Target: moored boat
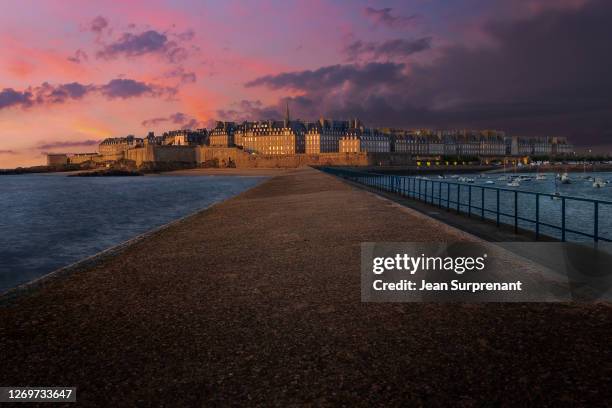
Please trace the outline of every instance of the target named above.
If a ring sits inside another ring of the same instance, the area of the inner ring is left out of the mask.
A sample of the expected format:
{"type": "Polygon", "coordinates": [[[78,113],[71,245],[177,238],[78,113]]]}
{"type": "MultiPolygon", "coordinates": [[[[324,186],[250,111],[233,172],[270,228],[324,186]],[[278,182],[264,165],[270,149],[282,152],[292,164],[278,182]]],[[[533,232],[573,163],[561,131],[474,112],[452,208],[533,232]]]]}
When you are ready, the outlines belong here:
{"type": "Polygon", "coordinates": [[[606,187],[606,183],[603,179],[599,178],[595,178],[595,179],[593,183],[593,187],[596,188],[606,187]]]}

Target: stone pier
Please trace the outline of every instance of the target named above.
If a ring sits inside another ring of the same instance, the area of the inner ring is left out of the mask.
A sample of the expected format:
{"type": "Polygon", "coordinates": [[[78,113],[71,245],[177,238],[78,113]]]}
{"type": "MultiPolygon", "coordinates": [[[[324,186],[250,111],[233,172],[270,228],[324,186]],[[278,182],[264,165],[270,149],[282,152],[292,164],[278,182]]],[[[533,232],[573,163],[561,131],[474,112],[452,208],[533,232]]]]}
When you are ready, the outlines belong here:
{"type": "Polygon", "coordinates": [[[213,404],[286,405],[443,405],[464,406],[495,405],[552,405],[555,400],[570,405],[602,406],[612,398],[609,382],[612,311],[609,304],[370,304],[360,303],[360,243],[368,241],[442,241],[473,240],[477,238],[310,168],[283,173],[238,196],[199,213],[130,246],[118,254],[49,282],[45,286],[0,304],[0,385],[77,386],[77,400],[84,406],[208,406],[213,404]]]}

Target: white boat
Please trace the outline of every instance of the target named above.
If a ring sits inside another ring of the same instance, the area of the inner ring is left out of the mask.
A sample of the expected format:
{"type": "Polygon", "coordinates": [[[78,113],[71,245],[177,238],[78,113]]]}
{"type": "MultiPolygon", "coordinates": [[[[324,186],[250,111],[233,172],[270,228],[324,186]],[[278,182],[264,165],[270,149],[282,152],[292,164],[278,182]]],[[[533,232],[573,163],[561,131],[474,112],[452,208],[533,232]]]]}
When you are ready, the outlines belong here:
{"type": "Polygon", "coordinates": [[[593,183],[593,187],[595,188],[599,188],[604,187],[606,186],[606,182],[602,179],[600,178],[596,178],[593,183]]]}
{"type": "Polygon", "coordinates": [[[520,180],[517,178],[514,179],[507,183],[507,186],[514,187],[519,187],[520,185],[520,180]]]}
{"type": "Polygon", "coordinates": [[[485,181],[485,184],[494,184],[496,183],[492,180],[489,180],[485,181]]]}
{"type": "Polygon", "coordinates": [[[560,179],[562,184],[570,184],[571,182],[571,180],[567,172],[566,172],[562,174],[560,179]]]}
{"type": "Polygon", "coordinates": [[[536,180],[546,180],[547,178],[545,174],[539,174],[536,176],[536,180]]]}

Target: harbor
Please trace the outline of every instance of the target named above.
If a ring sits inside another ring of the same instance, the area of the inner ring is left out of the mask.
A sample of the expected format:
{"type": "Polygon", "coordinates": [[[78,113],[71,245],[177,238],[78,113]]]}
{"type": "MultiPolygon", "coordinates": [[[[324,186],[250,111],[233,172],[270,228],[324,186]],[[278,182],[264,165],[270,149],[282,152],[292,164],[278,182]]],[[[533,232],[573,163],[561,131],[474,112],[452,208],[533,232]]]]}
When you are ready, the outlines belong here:
{"type": "MultiPolygon", "coordinates": [[[[548,401],[562,399],[576,405],[593,405],[610,398],[602,356],[609,350],[611,308],[606,303],[506,304],[369,304],[360,302],[360,242],[411,242],[480,241],[478,238],[319,171],[305,168],[277,175],[247,191],[185,219],[124,248],[121,252],[84,266],[4,302],[0,308],[3,364],[0,382],[23,384],[67,384],[77,387],[81,405],[138,405],[148,400],[160,405],[270,404],[357,405],[405,404],[452,405],[461,397],[472,405],[487,404],[540,405],[548,401]]],[[[507,268],[526,268],[525,259],[508,257],[507,268]]]]}

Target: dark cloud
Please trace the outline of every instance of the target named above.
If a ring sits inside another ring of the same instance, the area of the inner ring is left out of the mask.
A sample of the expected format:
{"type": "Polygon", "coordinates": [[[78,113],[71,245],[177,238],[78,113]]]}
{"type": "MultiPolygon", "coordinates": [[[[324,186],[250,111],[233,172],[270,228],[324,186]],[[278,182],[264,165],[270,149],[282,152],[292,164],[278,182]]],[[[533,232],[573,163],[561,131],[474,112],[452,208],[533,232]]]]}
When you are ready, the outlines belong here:
{"type": "Polygon", "coordinates": [[[109,24],[108,20],[104,17],[102,16],[98,16],[92,20],[89,26],[90,31],[91,31],[97,34],[101,34],[104,30],[108,28],[109,24]]]}
{"type": "Polygon", "coordinates": [[[156,85],[130,79],[113,79],[106,84],[98,87],[97,88],[103,95],[110,99],[117,98],[125,99],[128,98],[144,96],[172,96],[176,91],[176,89],[158,86],[156,85]]]}
{"type": "Polygon", "coordinates": [[[60,141],[42,144],[36,147],[42,149],[67,148],[70,147],[79,147],[96,146],[101,142],[97,140],[83,140],[81,141],[60,141]]]}
{"type": "Polygon", "coordinates": [[[63,103],[69,100],[76,100],[80,99],[96,88],[91,85],[85,85],[75,82],[57,85],[54,86],[46,82],[34,89],[36,96],[35,101],[39,104],[50,103],[54,104],[59,103],[63,103]]]}
{"type": "Polygon", "coordinates": [[[414,40],[398,39],[394,39],[381,42],[368,42],[356,41],[348,45],[344,51],[350,61],[357,60],[363,58],[375,59],[382,58],[393,59],[406,57],[416,53],[430,49],[432,37],[423,37],[414,40]]]}
{"type": "Polygon", "coordinates": [[[293,72],[264,76],[246,83],[245,87],[266,86],[272,89],[279,89],[284,88],[314,92],[326,89],[331,90],[339,86],[348,85],[354,88],[360,87],[364,89],[384,84],[389,84],[404,80],[402,71],[405,65],[390,62],[382,63],[375,62],[362,65],[335,65],[312,70],[293,72]]]}
{"type": "Polygon", "coordinates": [[[612,55],[609,51],[609,40],[612,36],[612,1],[590,1],[580,9],[549,10],[527,19],[506,22],[493,21],[484,28],[494,45],[472,48],[453,46],[438,50],[441,56],[431,63],[406,65],[397,62],[338,65],[311,70],[264,76],[247,83],[246,87],[263,86],[273,89],[299,90],[303,96],[292,101],[292,110],[306,117],[316,117],[321,114],[343,117],[359,116],[372,125],[407,126],[503,128],[513,134],[570,136],[576,144],[609,143],[612,137],[612,55]]]}
{"type": "Polygon", "coordinates": [[[256,119],[269,120],[281,118],[281,112],[280,105],[283,101],[279,101],[279,106],[274,107],[270,106],[265,106],[260,100],[241,100],[241,101],[234,103],[227,109],[221,109],[216,112],[218,120],[239,122],[256,119]]]}
{"type": "Polygon", "coordinates": [[[162,76],[165,78],[174,78],[178,79],[181,84],[193,83],[197,81],[197,77],[195,72],[190,71],[186,71],[183,67],[178,67],[178,68],[168,71],[162,76]]]}
{"type": "Polygon", "coordinates": [[[29,91],[16,91],[11,88],[4,88],[0,93],[0,109],[8,108],[14,106],[30,106],[32,103],[32,93],[29,91]]]}
{"type": "Polygon", "coordinates": [[[402,28],[410,26],[418,17],[416,14],[407,17],[399,16],[394,16],[392,13],[392,8],[375,9],[370,7],[364,8],[364,15],[376,24],[379,25],[383,25],[392,28],[402,28]]]}
{"type": "Polygon", "coordinates": [[[18,154],[15,151],[11,150],[0,150],[0,155],[11,155],[18,154]]]}
{"type": "Polygon", "coordinates": [[[88,60],[88,54],[84,51],[80,49],[77,49],[72,57],[68,57],[69,62],[70,61],[76,63],[80,63],[88,60]]]}
{"type": "Polygon", "coordinates": [[[164,123],[170,124],[178,126],[182,129],[194,129],[202,126],[201,122],[194,118],[186,114],[179,112],[177,112],[166,117],[158,117],[145,120],[141,123],[143,127],[152,127],[160,125],[164,123]]]}
{"type": "Polygon", "coordinates": [[[186,49],[178,45],[177,42],[169,40],[167,35],[154,30],[149,30],[138,34],[125,33],[113,43],[107,45],[101,50],[96,53],[97,57],[107,59],[114,59],[122,56],[129,57],[141,56],[147,54],[156,54],[162,56],[172,62],[178,62],[184,60],[188,54],[186,49]]]}
{"type": "Polygon", "coordinates": [[[164,87],[131,79],[114,79],[103,85],[85,84],[75,82],[63,84],[53,85],[46,82],[39,86],[35,87],[30,87],[22,91],[17,91],[11,88],[6,88],[0,91],[0,110],[12,107],[18,107],[27,108],[32,106],[43,105],[61,104],[70,101],[79,100],[91,94],[98,94],[110,99],[120,98],[122,99],[145,96],[152,97],[172,97],[176,92],[176,88],[164,87]]]}

